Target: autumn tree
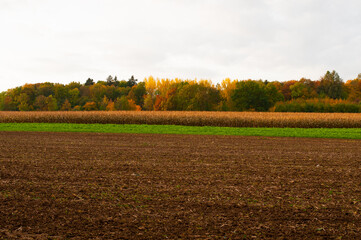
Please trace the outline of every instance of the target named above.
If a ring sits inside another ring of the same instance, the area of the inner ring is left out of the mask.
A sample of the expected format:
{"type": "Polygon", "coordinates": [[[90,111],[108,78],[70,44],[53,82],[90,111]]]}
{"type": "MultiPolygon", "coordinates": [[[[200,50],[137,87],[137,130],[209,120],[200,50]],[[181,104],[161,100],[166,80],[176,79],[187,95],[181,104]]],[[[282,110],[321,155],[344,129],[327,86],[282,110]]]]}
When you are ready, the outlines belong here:
{"type": "Polygon", "coordinates": [[[298,82],[295,80],[289,80],[291,81],[287,81],[282,83],[281,92],[283,95],[285,100],[287,101],[292,99],[292,92],[291,87],[296,83],[298,82]]]}
{"type": "Polygon", "coordinates": [[[33,84],[26,84],[21,87],[20,95],[21,94],[26,94],[28,97],[28,104],[31,105],[32,105],[36,97],[36,86],[33,84]]]}
{"type": "Polygon", "coordinates": [[[46,101],[47,99],[44,95],[40,95],[36,97],[34,104],[34,106],[36,110],[45,111],[47,110],[47,105],[46,101]]]}
{"type": "Polygon", "coordinates": [[[143,108],[146,110],[154,110],[154,104],[156,99],[156,95],[157,85],[155,79],[151,76],[149,77],[144,79],[145,87],[146,91],[146,95],[144,100],[144,104],[143,108]]]}
{"type": "Polygon", "coordinates": [[[83,107],[84,110],[87,111],[92,111],[97,110],[97,106],[95,102],[93,101],[91,102],[87,102],[83,107]]]}
{"type": "Polygon", "coordinates": [[[71,104],[68,100],[69,99],[66,99],[61,107],[61,110],[64,111],[70,111],[72,109],[71,104]]]}
{"type": "Polygon", "coordinates": [[[236,89],[236,85],[237,81],[235,80],[232,81],[230,78],[225,78],[227,79],[222,80],[219,90],[221,91],[222,97],[223,100],[221,104],[220,109],[226,111],[230,111],[234,109],[234,103],[231,96],[232,96],[233,91],[236,89]]]}
{"type": "Polygon", "coordinates": [[[25,93],[21,93],[19,97],[18,98],[19,106],[18,104],[18,109],[21,111],[26,111],[33,110],[33,106],[30,103],[30,97],[25,93]]]}
{"type": "Polygon", "coordinates": [[[345,85],[348,91],[348,96],[347,100],[357,103],[361,103],[361,75],[360,73],[356,79],[347,81],[345,85]]]}
{"type": "Polygon", "coordinates": [[[131,90],[128,95],[128,99],[130,99],[134,101],[136,105],[138,105],[141,107],[143,107],[144,103],[144,97],[146,94],[145,82],[141,82],[136,85],[134,85],[131,89],[131,90]]]}
{"type": "Polygon", "coordinates": [[[108,105],[106,107],[106,111],[115,111],[116,109],[115,110],[115,105],[113,101],[111,100],[109,100],[108,105]]]}

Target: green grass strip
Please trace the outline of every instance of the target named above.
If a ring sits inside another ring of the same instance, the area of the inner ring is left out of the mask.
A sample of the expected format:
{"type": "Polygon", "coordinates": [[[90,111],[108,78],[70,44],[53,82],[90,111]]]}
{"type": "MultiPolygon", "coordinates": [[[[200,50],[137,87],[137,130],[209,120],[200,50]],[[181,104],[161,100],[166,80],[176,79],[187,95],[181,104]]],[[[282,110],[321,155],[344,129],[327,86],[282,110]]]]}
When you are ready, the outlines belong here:
{"type": "Polygon", "coordinates": [[[210,135],[226,135],[249,136],[291,137],[329,138],[357,139],[361,139],[361,128],[244,128],[222,127],[217,127],[203,126],[205,127],[193,126],[167,125],[144,125],[126,124],[122,125],[118,124],[75,124],[53,123],[0,123],[0,131],[25,131],[48,132],[87,132],[110,133],[140,133],[163,134],[187,134],[210,135]]]}

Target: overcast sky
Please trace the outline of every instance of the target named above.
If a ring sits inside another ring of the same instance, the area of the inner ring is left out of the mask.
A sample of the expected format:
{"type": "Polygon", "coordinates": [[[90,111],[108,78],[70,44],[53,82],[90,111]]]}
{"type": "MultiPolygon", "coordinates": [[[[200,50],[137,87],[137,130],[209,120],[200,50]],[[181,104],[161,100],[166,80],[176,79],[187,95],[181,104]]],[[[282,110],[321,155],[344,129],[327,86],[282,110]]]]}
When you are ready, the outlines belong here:
{"type": "Polygon", "coordinates": [[[117,75],[119,79],[127,79],[132,75],[141,80],[150,75],[156,77],[209,79],[216,83],[227,77],[234,79],[261,79],[285,81],[304,77],[316,80],[328,70],[336,70],[344,80],[353,79],[361,72],[361,0],[182,0],[0,0],[0,92],[26,83],[51,82],[67,83],[74,81],[84,83],[88,77],[98,80],[105,79],[109,75],[117,75]]]}

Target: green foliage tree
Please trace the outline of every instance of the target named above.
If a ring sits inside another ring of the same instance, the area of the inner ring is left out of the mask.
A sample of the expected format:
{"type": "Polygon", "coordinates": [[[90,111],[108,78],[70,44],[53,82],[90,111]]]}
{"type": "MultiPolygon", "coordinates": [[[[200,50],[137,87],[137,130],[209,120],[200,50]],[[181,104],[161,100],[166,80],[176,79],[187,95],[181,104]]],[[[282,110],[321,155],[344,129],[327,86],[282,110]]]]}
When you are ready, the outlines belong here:
{"type": "Polygon", "coordinates": [[[245,81],[241,81],[236,84],[236,88],[233,92],[232,99],[235,104],[235,108],[239,111],[253,110],[260,111],[266,111],[270,108],[272,104],[270,100],[264,85],[261,81],[256,81],[249,80],[245,81]]]}
{"type": "Polygon", "coordinates": [[[39,84],[37,88],[37,92],[36,95],[45,95],[43,96],[47,97],[51,95],[54,95],[54,84],[52,83],[47,82],[39,84]]]}
{"type": "Polygon", "coordinates": [[[221,100],[221,94],[219,90],[210,86],[206,86],[202,84],[181,84],[182,87],[180,88],[179,93],[173,97],[177,100],[177,110],[198,111],[210,111],[215,110],[219,104],[221,100]]]}
{"type": "Polygon", "coordinates": [[[278,90],[275,84],[276,83],[269,82],[265,87],[266,93],[268,97],[269,102],[271,107],[275,105],[276,103],[280,101],[284,101],[284,97],[282,93],[278,90]]]}
{"type": "Polygon", "coordinates": [[[102,101],[101,102],[99,106],[99,110],[105,111],[109,103],[109,99],[105,96],[104,96],[102,101]]]}
{"type": "Polygon", "coordinates": [[[68,97],[69,91],[63,84],[55,84],[54,87],[54,96],[57,100],[57,104],[58,106],[62,106],[65,101],[68,97]]]}
{"type": "Polygon", "coordinates": [[[122,97],[116,99],[115,103],[114,104],[114,108],[117,110],[137,110],[137,107],[135,103],[132,99],[128,99],[126,96],[122,96],[122,97]]]}
{"type": "Polygon", "coordinates": [[[345,94],[343,85],[343,81],[335,70],[331,71],[333,72],[327,71],[326,74],[321,78],[320,83],[320,85],[318,89],[319,94],[323,94],[328,97],[334,99],[338,99],[345,98],[345,94]]]}
{"type": "Polygon", "coordinates": [[[72,107],[77,105],[79,104],[80,92],[78,88],[74,88],[70,90],[69,91],[68,93],[69,101],[72,107]]]}
{"type": "Polygon", "coordinates": [[[57,99],[51,95],[49,95],[46,100],[47,110],[50,111],[54,111],[58,110],[58,108],[57,99]]]}

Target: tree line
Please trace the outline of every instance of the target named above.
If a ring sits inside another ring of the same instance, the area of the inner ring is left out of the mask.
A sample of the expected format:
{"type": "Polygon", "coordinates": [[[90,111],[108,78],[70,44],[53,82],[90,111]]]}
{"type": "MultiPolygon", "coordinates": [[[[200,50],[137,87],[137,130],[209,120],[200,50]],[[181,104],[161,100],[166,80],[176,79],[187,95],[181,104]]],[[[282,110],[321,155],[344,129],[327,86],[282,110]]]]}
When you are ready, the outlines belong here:
{"type": "Polygon", "coordinates": [[[94,82],[90,77],[84,83],[74,82],[68,84],[48,83],[27,84],[0,93],[0,110],[9,111],[89,111],[102,110],[106,111],[123,110],[187,111],[294,111],[361,112],[361,73],[355,79],[344,82],[336,71],[328,71],[318,80],[312,80],[304,78],[284,82],[261,80],[233,80],[226,78],[221,83],[214,85],[211,81],[207,80],[156,79],[151,76],[140,82],[133,76],[127,80],[119,80],[115,77],[109,76],[106,80],[94,82]]]}

